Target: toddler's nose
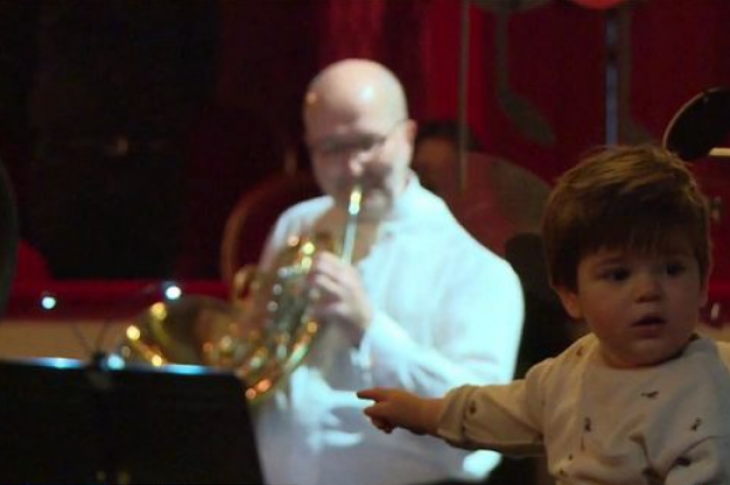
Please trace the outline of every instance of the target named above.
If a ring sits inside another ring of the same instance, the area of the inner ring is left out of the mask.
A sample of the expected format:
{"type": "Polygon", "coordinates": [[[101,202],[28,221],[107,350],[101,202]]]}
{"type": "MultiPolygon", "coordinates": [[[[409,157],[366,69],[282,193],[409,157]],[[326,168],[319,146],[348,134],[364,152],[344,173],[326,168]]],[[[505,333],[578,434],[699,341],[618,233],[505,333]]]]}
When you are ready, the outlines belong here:
{"type": "Polygon", "coordinates": [[[661,298],[663,294],[662,280],[659,276],[652,274],[645,274],[636,279],[636,297],[638,301],[652,301],[661,298]]]}

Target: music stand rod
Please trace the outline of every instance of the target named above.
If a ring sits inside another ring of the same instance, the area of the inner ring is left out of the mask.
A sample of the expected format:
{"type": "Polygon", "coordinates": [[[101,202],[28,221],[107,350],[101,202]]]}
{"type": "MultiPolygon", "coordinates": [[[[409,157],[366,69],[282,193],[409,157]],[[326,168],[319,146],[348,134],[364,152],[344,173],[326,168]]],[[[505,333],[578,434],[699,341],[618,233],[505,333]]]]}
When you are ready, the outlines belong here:
{"type": "Polygon", "coordinates": [[[721,158],[730,158],[730,148],[720,147],[716,147],[718,148],[712,148],[709,153],[709,156],[721,158]]]}
{"type": "Polygon", "coordinates": [[[461,36],[458,97],[458,165],[457,170],[459,185],[459,191],[462,195],[466,192],[467,184],[467,142],[467,108],[468,86],[469,56],[469,16],[471,0],[462,0],[461,5],[461,36]]]}

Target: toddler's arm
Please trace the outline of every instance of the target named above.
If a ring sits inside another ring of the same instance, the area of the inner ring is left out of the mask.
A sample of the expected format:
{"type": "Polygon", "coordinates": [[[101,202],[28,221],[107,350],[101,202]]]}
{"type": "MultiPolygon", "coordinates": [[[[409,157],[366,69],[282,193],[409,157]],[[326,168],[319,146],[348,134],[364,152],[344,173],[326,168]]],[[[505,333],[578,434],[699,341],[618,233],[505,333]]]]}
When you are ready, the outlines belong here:
{"type": "Polygon", "coordinates": [[[400,427],[417,434],[424,434],[437,435],[439,421],[444,405],[443,399],[425,399],[403,390],[393,389],[373,388],[357,392],[358,398],[371,400],[375,402],[363,411],[370,419],[373,425],[389,434],[395,427],[400,427]]]}
{"type": "Polygon", "coordinates": [[[712,437],[703,440],[684,452],[681,457],[676,460],[674,465],[669,471],[664,481],[665,485],[676,485],[692,483],[701,484],[721,484],[730,483],[730,440],[726,437],[712,437]]]}

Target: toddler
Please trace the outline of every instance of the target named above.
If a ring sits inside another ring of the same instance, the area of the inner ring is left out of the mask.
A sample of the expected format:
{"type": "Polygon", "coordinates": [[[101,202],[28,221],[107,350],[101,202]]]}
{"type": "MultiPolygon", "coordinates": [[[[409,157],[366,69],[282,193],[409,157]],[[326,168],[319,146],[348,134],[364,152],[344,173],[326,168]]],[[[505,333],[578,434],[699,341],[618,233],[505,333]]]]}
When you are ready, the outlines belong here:
{"type": "Polygon", "coordinates": [[[546,453],[550,472],[559,484],[666,485],[730,484],[730,345],[699,336],[695,331],[700,309],[706,302],[710,261],[708,205],[691,174],[676,156],[656,146],[614,146],[593,153],[561,177],[550,196],[545,210],[542,229],[551,283],[570,316],[586,323],[590,331],[560,355],[535,365],[524,378],[505,385],[458,387],[439,399],[424,399],[398,389],[371,389],[358,392],[358,396],[375,402],[364,410],[375,426],[389,433],[400,426],[415,433],[435,435],[458,447],[491,449],[513,455],[546,453]]]}

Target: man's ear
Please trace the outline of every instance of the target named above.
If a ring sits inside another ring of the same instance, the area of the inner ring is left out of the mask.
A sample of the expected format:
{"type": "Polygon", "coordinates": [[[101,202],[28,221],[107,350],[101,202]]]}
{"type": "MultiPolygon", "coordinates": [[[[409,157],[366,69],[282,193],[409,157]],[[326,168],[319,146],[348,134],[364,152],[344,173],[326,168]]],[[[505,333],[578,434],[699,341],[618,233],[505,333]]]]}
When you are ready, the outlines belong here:
{"type": "Polygon", "coordinates": [[[569,288],[563,286],[553,287],[560,299],[568,315],[575,320],[580,320],[584,317],[581,308],[577,293],[569,288]]]}
{"type": "Polygon", "coordinates": [[[418,129],[418,126],[416,121],[412,119],[405,120],[405,128],[407,135],[406,135],[410,143],[414,144],[418,129]]]}

